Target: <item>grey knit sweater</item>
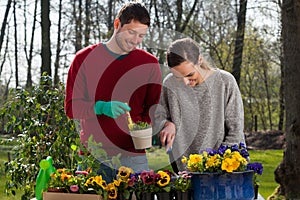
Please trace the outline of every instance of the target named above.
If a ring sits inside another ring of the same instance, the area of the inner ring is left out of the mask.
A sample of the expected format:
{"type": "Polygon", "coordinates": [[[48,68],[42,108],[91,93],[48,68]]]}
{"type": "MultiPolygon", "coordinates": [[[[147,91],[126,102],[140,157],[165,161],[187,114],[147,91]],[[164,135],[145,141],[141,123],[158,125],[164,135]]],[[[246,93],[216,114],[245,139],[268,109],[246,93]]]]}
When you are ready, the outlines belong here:
{"type": "Polygon", "coordinates": [[[174,142],[172,148],[172,152],[177,164],[179,170],[186,170],[180,161],[183,155],[188,156],[192,153],[199,153],[199,151],[208,148],[216,149],[222,144],[228,145],[237,144],[241,142],[245,142],[243,130],[244,126],[244,118],[243,105],[239,89],[233,76],[228,72],[217,69],[214,73],[207,78],[204,82],[192,88],[175,78],[172,74],[168,74],[164,80],[162,93],[159,106],[155,115],[155,120],[154,129],[155,133],[159,133],[166,121],[170,121],[174,123],[176,127],[176,133],[174,142]]]}

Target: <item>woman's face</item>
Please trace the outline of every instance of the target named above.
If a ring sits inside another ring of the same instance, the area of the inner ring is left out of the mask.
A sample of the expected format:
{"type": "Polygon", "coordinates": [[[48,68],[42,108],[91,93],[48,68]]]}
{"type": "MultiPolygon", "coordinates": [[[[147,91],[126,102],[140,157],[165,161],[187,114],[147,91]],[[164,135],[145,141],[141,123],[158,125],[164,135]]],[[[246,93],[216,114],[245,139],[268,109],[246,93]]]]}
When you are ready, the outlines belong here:
{"type": "Polygon", "coordinates": [[[171,67],[171,71],[175,77],[179,80],[184,81],[185,84],[191,87],[195,87],[196,85],[200,83],[201,78],[199,73],[196,69],[194,64],[188,61],[186,61],[176,66],[172,68],[171,67]]]}

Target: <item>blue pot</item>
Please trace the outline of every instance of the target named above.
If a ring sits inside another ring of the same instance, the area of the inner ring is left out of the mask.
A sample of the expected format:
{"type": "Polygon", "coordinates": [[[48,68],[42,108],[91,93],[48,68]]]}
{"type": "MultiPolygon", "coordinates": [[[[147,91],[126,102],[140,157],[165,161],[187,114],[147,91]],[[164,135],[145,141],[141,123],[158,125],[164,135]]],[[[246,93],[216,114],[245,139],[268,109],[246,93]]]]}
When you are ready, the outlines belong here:
{"type": "Polygon", "coordinates": [[[254,192],[253,179],[254,171],[247,171],[245,172],[221,173],[192,173],[192,183],[193,193],[194,200],[200,200],[204,199],[209,200],[223,200],[227,199],[234,200],[250,200],[254,199],[254,192]]]}

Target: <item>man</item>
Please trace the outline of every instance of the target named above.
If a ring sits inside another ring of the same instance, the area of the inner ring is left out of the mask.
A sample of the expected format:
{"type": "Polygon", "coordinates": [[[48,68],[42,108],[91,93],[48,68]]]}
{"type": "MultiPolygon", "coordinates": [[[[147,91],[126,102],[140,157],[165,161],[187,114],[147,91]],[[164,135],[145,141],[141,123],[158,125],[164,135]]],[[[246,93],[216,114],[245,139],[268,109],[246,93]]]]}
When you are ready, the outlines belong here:
{"type": "MultiPolygon", "coordinates": [[[[65,111],[68,117],[75,119],[80,119],[81,129],[80,136],[82,143],[86,145],[86,143],[91,134],[96,142],[101,142],[109,156],[113,156],[121,153],[121,164],[131,168],[136,172],[148,169],[148,162],[146,157],[145,150],[136,150],[129,134],[127,123],[126,112],[129,111],[134,122],[141,121],[150,123],[154,107],[159,101],[161,89],[161,74],[158,60],[152,55],[136,47],[143,41],[150,24],[150,17],[148,11],[141,3],[135,2],[130,2],[123,6],[114,21],[114,33],[108,42],[96,44],[83,49],[77,52],[68,72],[65,103],[65,111]]],[[[113,177],[115,172],[102,164],[101,169],[106,168],[103,175],[109,182],[113,177]]]]}

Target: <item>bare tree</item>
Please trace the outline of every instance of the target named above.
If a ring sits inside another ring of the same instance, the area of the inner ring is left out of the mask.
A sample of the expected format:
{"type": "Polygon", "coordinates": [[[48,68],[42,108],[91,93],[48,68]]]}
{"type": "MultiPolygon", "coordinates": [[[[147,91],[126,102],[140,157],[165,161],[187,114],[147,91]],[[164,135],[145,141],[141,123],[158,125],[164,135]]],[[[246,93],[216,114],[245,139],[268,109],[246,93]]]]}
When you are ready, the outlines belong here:
{"type": "Polygon", "coordinates": [[[17,4],[16,0],[14,0],[13,8],[14,24],[14,35],[15,43],[14,41],[15,53],[15,80],[16,88],[18,87],[19,83],[18,70],[19,72],[18,67],[18,39],[17,35],[18,35],[17,29],[17,25],[16,10],[16,4],[17,4]]]}
{"type": "Polygon", "coordinates": [[[74,0],[73,5],[73,15],[75,19],[75,50],[76,52],[82,48],[82,0],[74,0]],[[78,7],[76,3],[76,2],[78,2],[78,7]]]}
{"type": "Polygon", "coordinates": [[[9,30],[10,30],[8,25],[6,40],[6,43],[4,53],[2,59],[3,59],[1,63],[0,70],[0,74],[2,73],[4,65],[5,64],[8,51],[9,41],[9,30]]]}
{"type": "Polygon", "coordinates": [[[91,1],[93,0],[86,0],[85,5],[85,29],[84,34],[85,38],[85,42],[84,46],[88,46],[89,44],[90,35],[91,23],[91,1]]]}
{"type": "Polygon", "coordinates": [[[175,23],[176,24],[175,31],[177,31],[181,33],[184,32],[189,23],[192,16],[193,15],[198,2],[198,0],[194,0],[192,7],[186,16],[184,22],[182,18],[183,14],[183,2],[182,0],[178,0],[176,1],[177,9],[177,17],[175,23]]]}
{"type": "Polygon", "coordinates": [[[2,24],[0,38],[0,53],[1,51],[3,42],[5,33],[5,29],[7,24],[8,16],[12,1],[13,0],[8,0],[7,3],[6,9],[5,11],[4,18],[2,24]]]}
{"type": "Polygon", "coordinates": [[[113,12],[113,6],[114,8],[113,4],[114,0],[108,0],[108,10],[107,21],[106,19],[107,23],[108,31],[108,35],[112,35],[113,31],[113,17],[114,19],[113,12]]]}
{"type": "Polygon", "coordinates": [[[232,73],[236,80],[239,86],[240,82],[241,67],[242,61],[243,51],[244,41],[244,37],[246,20],[247,0],[240,0],[240,5],[239,10],[237,16],[237,27],[235,44],[234,59],[233,64],[233,68],[232,73]]]}
{"type": "Polygon", "coordinates": [[[27,26],[26,21],[27,17],[25,16],[26,14],[26,0],[24,0],[24,17],[25,23],[24,27],[25,34],[24,32],[25,40],[25,44],[24,49],[28,67],[27,70],[26,88],[31,88],[32,86],[32,75],[31,71],[32,67],[33,51],[34,39],[36,26],[37,16],[37,8],[38,0],[35,0],[34,7],[33,23],[31,31],[31,37],[29,50],[29,54],[28,56],[27,45],[27,26]]]}
{"type": "Polygon", "coordinates": [[[58,24],[57,37],[56,54],[54,66],[54,83],[56,86],[59,82],[59,78],[58,71],[60,66],[59,62],[60,62],[61,43],[61,28],[62,12],[62,0],[59,0],[59,7],[58,24]]]}
{"type": "Polygon", "coordinates": [[[42,31],[41,29],[42,38],[41,55],[42,61],[41,72],[41,76],[45,71],[50,77],[51,75],[51,52],[50,33],[50,20],[49,16],[50,12],[50,1],[48,0],[42,0],[41,3],[41,25],[42,31]]]}
{"type": "Polygon", "coordinates": [[[283,48],[283,61],[285,77],[284,83],[285,87],[286,125],[286,148],[282,163],[277,167],[275,174],[276,181],[280,184],[280,193],[284,195],[288,199],[300,199],[300,189],[297,187],[300,183],[300,156],[299,152],[300,138],[300,105],[299,101],[300,97],[300,80],[299,82],[300,73],[299,69],[300,57],[300,0],[282,0],[282,26],[283,48]]]}

